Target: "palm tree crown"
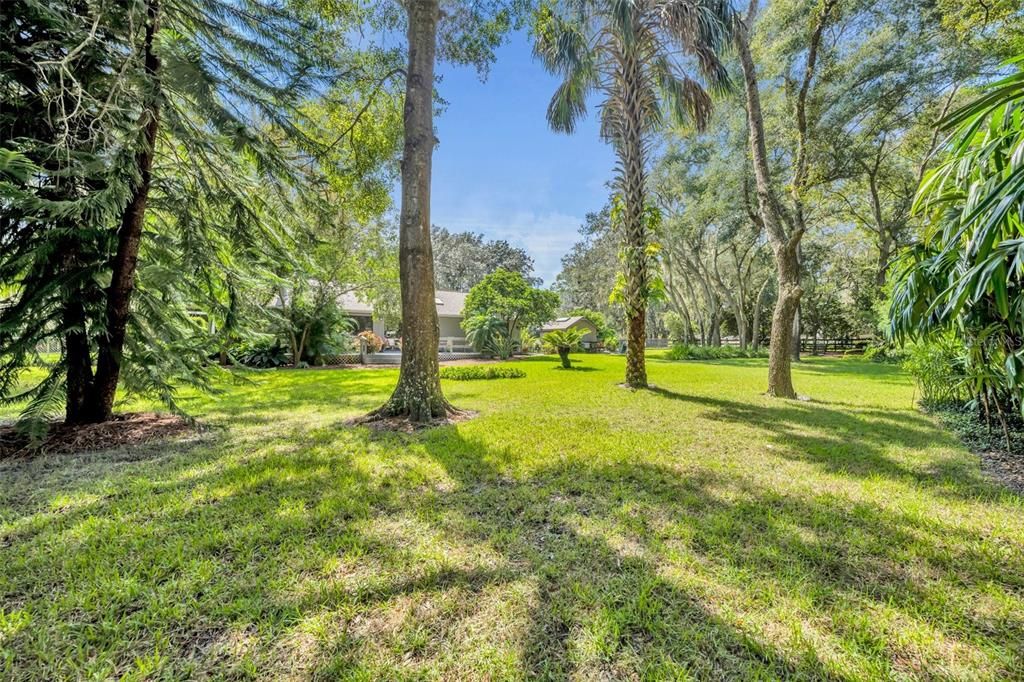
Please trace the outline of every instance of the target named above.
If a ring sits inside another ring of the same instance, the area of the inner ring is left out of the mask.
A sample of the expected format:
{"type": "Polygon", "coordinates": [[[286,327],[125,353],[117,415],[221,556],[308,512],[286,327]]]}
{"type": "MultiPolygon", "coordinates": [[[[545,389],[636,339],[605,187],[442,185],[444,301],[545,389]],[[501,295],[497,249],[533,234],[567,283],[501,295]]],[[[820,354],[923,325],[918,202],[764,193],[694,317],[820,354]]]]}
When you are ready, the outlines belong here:
{"type": "Polygon", "coordinates": [[[728,88],[728,74],[719,56],[729,43],[734,11],[726,0],[566,0],[561,5],[545,4],[537,13],[535,52],[549,70],[563,78],[546,111],[549,124],[556,131],[572,133],[579,119],[585,115],[588,95],[600,94],[601,137],[612,144],[618,158],[614,187],[622,203],[621,220],[625,240],[623,257],[626,273],[625,305],[628,324],[627,385],[638,388],[647,386],[644,358],[646,304],[650,291],[650,217],[646,203],[646,160],[652,132],[661,127],[666,113],[678,123],[691,123],[701,130],[708,124],[712,108],[709,91],[728,88]]]}

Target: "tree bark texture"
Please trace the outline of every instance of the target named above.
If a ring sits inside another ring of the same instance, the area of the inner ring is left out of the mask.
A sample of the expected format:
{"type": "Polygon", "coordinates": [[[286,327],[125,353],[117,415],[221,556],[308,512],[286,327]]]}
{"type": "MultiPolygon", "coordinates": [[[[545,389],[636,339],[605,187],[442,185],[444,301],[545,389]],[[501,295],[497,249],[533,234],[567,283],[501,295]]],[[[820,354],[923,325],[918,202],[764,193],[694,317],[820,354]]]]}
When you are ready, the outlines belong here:
{"type": "Polygon", "coordinates": [[[160,60],[155,51],[154,41],[159,28],[159,0],[150,0],[147,6],[147,19],[144,42],[144,65],[149,88],[140,122],[142,126],[142,143],[135,157],[136,167],[139,177],[123,213],[118,233],[117,247],[112,263],[111,283],[108,287],[105,318],[106,328],[98,343],[97,367],[90,398],[83,417],[85,421],[102,422],[111,419],[119,379],[140,247],[152,177],[152,170],[160,113],[160,60]]]}
{"type": "Polygon", "coordinates": [[[438,354],[440,332],[435,301],[433,257],[430,233],[430,202],[432,155],[435,143],[433,127],[433,91],[436,42],[439,7],[437,0],[417,0],[408,4],[408,62],[404,111],[404,138],[399,246],[399,258],[402,316],[402,359],[398,384],[388,401],[367,418],[402,417],[414,422],[425,423],[451,414],[454,410],[444,397],[440,386],[438,354]]]}
{"type": "Polygon", "coordinates": [[[778,296],[772,320],[767,394],[778,397],[795,398],[796,394],[792,381],[791,358],[794,348],[793,326],[802,294],[800,282],[799,245],[806,228],[804,217],[802,195],[807,178],[807,162],[806,143],[808,132],[806,105],[810,84],[815,71],[819,46],[834,0],[826,0],[816,16],[808,47],[808,54],[794,112],[797,136],[797,145],[793,178],[789,186],[792,203],[792,215],[787,213],[773,192],[756,68],[750,49],[749,27],[757,10],[757,0],[751,0],[746,21],[738,21],[734,37],[742,68],[747,109],[749,144],[754,173],[758,212],[765,228],[776,264],[778,283],[778,296]]]}
{"type": "Polygon", "coordinates": [[[643,115],[640,89],[632,85],[640,82],[641,70],[638,56],[627,51],[622,55],[623,82],[622,105],[624,109],[621,116],[623,128],[616,149],[620,164],[622,197],[624,204],[626,290],[625,295],[625,308],[627,323],[626,385],[632,388],[646,388],[648,384],[645,361],[647,295],[649,287],[649,263],[647,226],[645,216],[646,186],[643,130],[641,126],[643,115]]]}

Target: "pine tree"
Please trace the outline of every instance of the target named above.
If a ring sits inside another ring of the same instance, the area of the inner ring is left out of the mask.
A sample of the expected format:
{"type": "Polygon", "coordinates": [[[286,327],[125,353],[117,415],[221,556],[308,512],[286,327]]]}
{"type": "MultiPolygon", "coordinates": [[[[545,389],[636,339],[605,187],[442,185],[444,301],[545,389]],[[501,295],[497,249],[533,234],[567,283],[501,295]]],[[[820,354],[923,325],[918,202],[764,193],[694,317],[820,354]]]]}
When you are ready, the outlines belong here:
{"type": "Polygon", "coordinates": [[[345,47],[345,31],[359,16],[341,16],[329,24],[267,0],[210,0],[18,0],[4,7],[2,60],[9,65],[0,76],[5,105],[0,121],[0,279],[6,286],[0,294],[0,401],[30,400],[23,417],[36,422],[49,415],[62,398],[70,423],[109,420],[118,388],[154,394],[173,404],[174,385],[204,381],[209,340],[189,310],[199,296],[214,301],[236,298],[248,265],[289,258],[288,218],[295,204],[315,201],[318,193],[303,191],[323,180],[315,160],[322,146],[296,124],[299,107],[335,81],[376,84],[389,59],[365,60],[345,47]],[[19,391],[21,373],[41,344],[57,341],[60,356],[42,381],[19,391]]]}

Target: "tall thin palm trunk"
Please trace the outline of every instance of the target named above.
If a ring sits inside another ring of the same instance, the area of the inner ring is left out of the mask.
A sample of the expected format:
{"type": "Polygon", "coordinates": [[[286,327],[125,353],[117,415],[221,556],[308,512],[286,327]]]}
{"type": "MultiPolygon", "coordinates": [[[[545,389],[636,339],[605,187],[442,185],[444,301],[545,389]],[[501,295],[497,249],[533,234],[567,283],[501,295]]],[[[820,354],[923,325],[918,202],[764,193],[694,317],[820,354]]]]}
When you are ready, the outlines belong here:
{"type": "Polygon", "coordinates": [[[641,125],[644,117],[640,100],[641,94],[636,86],[642,78],[637,56],[627,52],[622,59],[623,84],[622,88],[623,126],[621,141],[616,147],[620,165],[622,197],[624,204],[624,214],[626,282],[625,305],[627,320],[626,384],[632,388],[646,388],[648,384],[645,361],[647,299],[649,284],[648,234],[645,217],[646,183],[644,141],[641,125]]]}

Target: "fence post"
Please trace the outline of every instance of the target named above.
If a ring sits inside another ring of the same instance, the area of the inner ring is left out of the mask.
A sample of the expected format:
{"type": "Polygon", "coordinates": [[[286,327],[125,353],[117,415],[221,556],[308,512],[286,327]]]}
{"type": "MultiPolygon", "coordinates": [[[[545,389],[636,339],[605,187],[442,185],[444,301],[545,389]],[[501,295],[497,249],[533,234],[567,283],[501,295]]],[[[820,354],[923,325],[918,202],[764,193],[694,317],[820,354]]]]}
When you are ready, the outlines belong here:
{"type": "Polygon", "coordinates": [[[365,339],[359,337],[359,348],[360,364],[367,364],[366,354],[367,344],[365,339]]]}

